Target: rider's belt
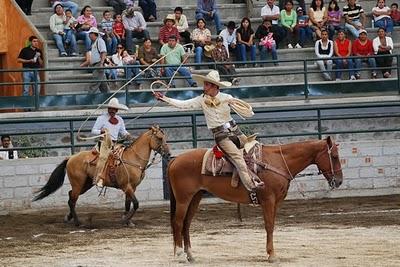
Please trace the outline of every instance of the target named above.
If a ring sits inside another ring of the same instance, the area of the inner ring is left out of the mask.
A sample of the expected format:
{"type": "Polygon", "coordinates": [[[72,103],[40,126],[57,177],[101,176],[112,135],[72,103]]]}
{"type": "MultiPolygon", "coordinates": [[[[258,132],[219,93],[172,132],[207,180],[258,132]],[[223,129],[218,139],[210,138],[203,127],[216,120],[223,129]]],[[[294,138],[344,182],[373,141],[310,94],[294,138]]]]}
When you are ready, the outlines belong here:
{"type": "Polygon", "coordinates": [[[212,133],[216,133],[221,132],[228,130],[228,131],[232,129],[230,128],[233,128],[237,125],[235,121],[233,120],[232,120],[228,122],[223,124],[223,125],[216,127],[211,129],[212,133]]]}

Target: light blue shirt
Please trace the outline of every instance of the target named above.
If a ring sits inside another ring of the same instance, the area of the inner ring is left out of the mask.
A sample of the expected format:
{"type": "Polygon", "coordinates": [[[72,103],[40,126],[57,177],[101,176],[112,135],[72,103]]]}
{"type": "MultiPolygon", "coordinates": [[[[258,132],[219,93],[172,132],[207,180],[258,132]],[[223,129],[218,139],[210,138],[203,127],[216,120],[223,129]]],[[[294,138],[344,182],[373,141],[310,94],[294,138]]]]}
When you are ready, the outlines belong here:
{"type": "Polygon", "coordinates": [[[102,129],[106,129],[108,130],[112,140],[117,142],[119,134],[122,137],[128,134],[129,134],[126,129],[125,126],[123,119],[119,116],[115,114],[115,117],[118,121],[118,123],[114,125],[109,122],[110,116],[108,113],[106,113],[98,117],[93,127],[91,132],[96,135],[100,135],[102,129]]]}

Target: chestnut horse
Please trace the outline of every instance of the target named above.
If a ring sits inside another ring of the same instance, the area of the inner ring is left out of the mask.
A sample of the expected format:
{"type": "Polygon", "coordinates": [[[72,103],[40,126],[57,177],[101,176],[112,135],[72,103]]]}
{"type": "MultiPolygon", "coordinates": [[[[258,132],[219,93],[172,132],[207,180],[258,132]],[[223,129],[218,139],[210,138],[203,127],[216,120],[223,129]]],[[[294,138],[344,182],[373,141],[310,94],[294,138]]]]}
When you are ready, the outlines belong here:
{"type": "MultiPolygon", "coordinates": [[[[125,209],[126,213],[123,220],[127,225],[131,224],[131,219],[139,206],[135,193],[137,187],[141,182],[144,177],[144,173],[148,166],[150,157],[152,150],[160,154],[164,157],[169,157],[169,148],[166,142],[166,136],[163,131],[157,126],[152,126],[149,130],[143,133],[131,144],[125,148],[121,158],[122,163],[115,168],[116,176],[115,184],[104,184],[107,186],[118,188],[124,191],[126,196],[125,209]],[[131,209],[131,202],[133,206],[131,209]]],[[[70,211],[65,218],[66,223],[73,219],[76,226],[80,225],[75,209],[79,195],[83,194],[93,186],[93,180],[96,166],[89,163],[94,159],[91,151],[83,151],[66,159],[56,167],[45,186],[41,188],[34,199],[34,201],[42,199],[53,193],[63,185],[66,169],[72,189],[69,192],[69,198],[68,203],[70,211]]]]}
{"type": "MultiPolygon", "coordinates": [[[[323,140],[308,141],[282,145],[262,146],[262,163],[258,163],[262,168],[259,172],[259,177],[264,181],[265,187],[257,192],[258,199],[262,208],[265,227],[267,234],[267,242],[266,246],[268,261],[272,262],[277,259],[273,245],[273,235],[275,219],[278,205],[283,201],[287,194],[290,182],[297,174],[313,163],[319,167],[319,173],[324,175],[332,189],[340,186],[343,180],[337,145],[328,137],[323,140]]],[[[204,190],[209,192],[218,197],[228,201],[246,204],[252,203],[248,192],[242,184],[235,188],[231,186],[231,177],[225,176],[217,177],[202,175],[201,172],[203,157],[207,149],[195,149],[179,155],[168,164],[168,175],[170,186],[171,224],[174,242],[174,253],[178,258],[180,262],[194,261],[191,246],[189,230],[191,222],[198,207],[204,190]],[[184,250],[182,243],[182,238],[184,242],[184,250]]]]}

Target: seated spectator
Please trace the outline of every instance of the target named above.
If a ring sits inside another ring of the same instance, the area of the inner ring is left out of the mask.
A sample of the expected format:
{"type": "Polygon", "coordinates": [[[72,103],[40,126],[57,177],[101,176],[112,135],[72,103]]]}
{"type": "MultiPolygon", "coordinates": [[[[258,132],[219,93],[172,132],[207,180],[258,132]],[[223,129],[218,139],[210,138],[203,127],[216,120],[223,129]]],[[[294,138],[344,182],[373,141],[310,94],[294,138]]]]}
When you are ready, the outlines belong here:
{"type": "Polygon", "coordinates": [[[221,77],[221,80],[226,80],[230,82],[234,85],[239,85],[239,79],[234,77],[235,76],[236,76],[235,66],[229,62],[229,58],[226,47],[224,46],[223,41],[223,37],[219,36],[216,39],[216,46],[212,51],[212,56],[213,60],[217,63],[225,63],[223,64],[217,64],[216,67],[221,77]]]}
{"type": "Polygon", "coordinates": [[[250,60],[255,62],[256,58],[256,46],[254,42],[254,30],[252,29],[250,19],[246,17],[245,17],[241,20],[241,24],[240,26],[236,31],[237,35],[237,39],[238,51],[240,58],[243,62],[247,62],[247,51],[251,50],[250,51],[250,60]]]}
{"type": "Polygon", "coordinates": [[[178,43],[180,40],[180,38],[178,29],[174,26],[175,22],[175,15],[171,14],[168,14],[164,20],[164,26],[160,28],[158,39],[161,46],[168,42],[169,36],[174,35],[177,37],[178,43]]]}
{"type": "Polygon", "coordinates": [[[197,0],[197,8],[195,14],[195,19],[197,20],[202,19],[208,21],[214,20],[215,26],[218,35],[220,33],[221,29],[221,24],[218,10],[217,9],[217,5],[216,0],[197,0]]]}
{"type": "Polygon", "coordinates": [[[50,5],[54,7],[55,4],[60,3],[61,3],[65,10],[70,9],[74,17],[78,16],[79,15],[78,11],[79,7],[78,4],[72,1],[66,0],[50,0],[50,5]]]}
{"type": "Polygon", "coordinates": [[[120,15],[126,8],[127,7],[125,1],[123,0],[106,0],[106,4],[109,6],[112,6],[114,11],[115,15],[120,15]]]}
{"type": "Polygon", "coordinates": [[[219,35],[223,38],[223,44],[227,51],[229,58],[232,54],[238,61],[241,60],[238,54],[237,47],[236,42],[237,44],[236,31],[236,26],[234,21],[229,21],[225,29],[223,29],[219,35]]]}
{"type": "Polygon", "coordinates": [[[113,28],[114,21],[112,18],[111,12],[107,10],[103,12],[103,18],[101,22],[100,23],[100,28],[104,34],[103,37],[106,43],[107,51],[108,55],[112,55],[116,53],[116,47],[118,42],[116,36],[114,35],[113,28]]]}
{"type": "Polygon", "coordinates": [[[330,41],[331,39],[332,41],[336,31],[338,31],[341,27],[341,22],[342,12],[340,9],[336,0],[331,0],[329,3],[327,15],[328,16],[327,25],[330,41]]]}
{"type": "Polygon", "coordinates": [[[64,29],[64,24],[65,16],[63,6],[59,3],[54,6],[54,13],[50,18],[49,22],[51,31],[58,50],[59,51],[59,55],[64,57],[67,56],[67,53],[64,46],[64,34],[65,36],[64,29]]]}
{"type": "Polygon", "coordinates": [[[74,18],[71,10],[67,9],[65,12],[64,29],[64,40],[65,44],[67,47],[67,53],[72,56],[76,56],[78,55],[78,51],[76,37],[76,27],[78,24],[77,20],[74,18]]]}
{"type": "Polygon", "coordinates": [[[146,29],[147,25],[142,14],[139,12],[135,11],[133,7],[129,8],[123,12],[122,19],[125,28],[126,36],[126,48],[131,54],[134,50],[134,47],[133,38],[138,39],[140,39],[149,38],[149,34],[147,30],[146,29]]]}
{"type": "MultiPolygon", "coordinates": [[[[255,36],[259,41],[258,48],[260,52],[260,59],[263,60],[267,60],[267,56],[268,52],[271,52],[272,60],[277,61],[277,57],[276,42],[275,37],[278,33],[273,29],[271,20],[265,19],[262,24],[257,28],[255,36]]],[[[279,65],[278,62],[273,62],[275,66],[279,65]]]]}
{"type": "Polygon", "coordinates": [[[195,46],[195,63],[201,63],[204,51],[205,46],[211,44],[211,34],[210,30],[206,28],[206,24],[204,19],[200,18],[201,19],[198,19],[196,24],[197,26],[193,31],[191,37],[192,40],[195,46]]]}
{"type": "Polygon", "coordinates": [[[154,0],[139,0],[139,7],[142,9],[144,18],[147,21],[152,22],[156,21],[157,17],[157,9],[156,4],[154,0]]]}
{"type": "MultiPolygon", "coordinates": [[[[377,55],[387,55],[392,54],[393,46],[393,41],[391,37],[386,36],[386,32],[383,28],[379,28],[378,31],[378,35],[373,41],[373,45],[374,53],[377,55]]],[[[390,78],[391,76],[391,69],[393,58],[391,57],[377,57],[376,60],[377,66],[380,68],[385,68],[381,70],[384,78],[390,78]]]]}
{"type": "Polygon", "coordinates": [[[90,28],[95,27],[97,27],[97,23],[96,19],[92,14],[92,10],[90,6],[85,6],[81,11],[81,15],[77,18],[78,24],[76,27],[77,29],[77,39],[79,40],[83,40],[85,45],[85,52],[88,52],[91,48],[91,40],[89,37],[89,33],[90,28]]]}
{"type": "Polygon", "coordinates": [[[115,14],[114,17],[113,31],[114,35],[117,39],[118,44],[124,44],[125,42],[125,30],[124,26],[122,22],[122,15],[120,14],[115,14]]]}
{"type": "Polygon", "coordinates": [[[281,11],[280,20],[281,20],[281,24],[285,30],[286,42],[287,47],[291,49],[295,46],[296,41],[295,40],[295,27],[297,23],[297,14],[293,9],[292,11],[293,5],[293,1],[291,0],[286,0],[285,6],[284,10],[281,11]]]}
{"type": "Polygon", "coordinates": [[[317,38],[320,39],[321,37],[321,30],[326,27],[326,24],[328,19],[327,14],[327,10],[324,6],[323,0],[312,0],[311,5],[309,9],[309,12],[310,26],[315,33],[317,38]]]}
{"type": "Polygon", "coordinates": [[[309,25],[309,18],[308,16],[303,14],[304,11],[303,11],[302,7],[298,7],[297,10],[297,20],[296,29],[298,42],[295,47],[300,48],[304,47],[306,41],[308,40],[312,40],[313,35],[312,34],[313,32],[309,25]]]}
{"type": "Polygon", "coordinates": [[[356,0],[348,0],[348,4],[343,7],[343,15],[345,18],[345,27],[356,39],[358,36],[359,29],[360,30],[365,28],[366,18],[364,11],[361,6],[362,5],[356,4],[356,0]]]}
{"type": "MultiPolygon", "coordinates": [[[[185,77],[186,81],[188,82],[191,87],[197,87],[197,83],[192,79],[192,75],[187,67],[181,66],[178,70],[178,66],[187,61],[189,55],[186,55],[182,45],[177,42],[177,36],[170,36],[167,44],[164,44],[161,48],[160,54],[165,57],[161,60],[161,64],[174,65],[176,66],[169,66],[164,68],[164,73],[166,77],[171,78],[177,70],[181,75],[185,77]]],[[[176,87],[174,79],[170,84],[172,88],[176,87]]]]}
{"type": "Polygon", "coordinates": [[[393,3],[391,6],[391,16],[394,26],[400,26],[400,11],[398,9],[398,5],[397,3],[393,3]]]}
{"type": "Polygon", "coordinates": [[[136,89],[143,89],[142,80],[139,80],[142,78],[140,74],[140,66],[139,68],[140,63],[138,62],[136,54],[130,55],[127,50],[124,50],[122,54],[122,59],[124,67],[125,66],[132,66],[126,68],[126,73],[125,73],[127,81],[130,81],[133,77],[137,77],[133,80],[133,83],[136,87],[136,89]]]}
{"type": "Polygon", "coordinates": [[[125,50],[124,46],[122,44],[118,44],[117,47],[117,51],[116,53],[112,55],[111,60],[114,65],[121,68],[116,69],[116,76],[125,76],[125,71],[123,67],[124,66],[123,61],[123,53],[125,50]]]}
{"type": "Polygon", "coordinates": [[[283,40],[285,36],[285,30],[281,27],[278,24],[280,16],[280,9],[278,6],[274,5],[274,0],[267,0],[265,5],[261,10],[261,16],[263,20],[269,20],[273,23],[272,24],[273,31],[277,33],[275,37],[276,46],[278,49],[279,43],[280,45],[281,40],[283,40]]]}
{"type": "MultiPolygon", "coordinates": [[[[151,39],[147,38],[144,41],[143,45],[139,50],[138,57],[141,65],[145,67],[146,68],[156,62],[160,57],[156,50],[152,45],[151,39]]],[[[161,76],[160,68],[153,66],[152,67],[146,70],[143,75],[146,78],[150,78],[159,79],[161,76]]]]}
{"type": "Polygon", "coordinates": [[[105,71],[105,75],[107,79],[107,80],[111,80],[111,89],[115,90],[118,89],[117,79],[118,77],[118,73],[117,69],[111,67],[115,67],[116,66],[109,58],[105,58],[104,63],[105,71]],[[106,68],[109,67],[111,68],[106,68]]]}
{"type": "Polygon", "coordinates": [[[331,58],[332,58],[334,50],[334,46],[333,41],[328,39],[328,32],[326,29],[322,29],[321,32],[321,39],[316,41],[315,46],[315,52],[316,56],[321,60],[316,61],[317,66],[318,66],[322,73],[324,80],[328,81],[332,80],[331,75],[333,63],[331,58]]]}
{"type": "Polygon", "coordinates": [[[353,41],[352,50],[353,56],[361,56],[364,58],[358,58],[354,59],[356,72],[355,73],[356,80],[361,78],[360,70],[363,61],[368,63],[368,67],[372,68],[371,75],[372,80],[377,78],[376,67],[376,62],[374,57],[372,57],[374,54],[372,42],[371,40],[367,38],[367,31],[363,29],[361,29],[359,34],[359,38],[353,41]]]}
{"type": "MultiPolygon", "coordinates": [[[[298,4],[298,7],[300,7],[304,10],[306,10],[306,5],[304,0],[296,0],[298,4]]],[[[279,0],[279,6],[280,10],[281,10],[285,8],[286,0],[279,0]]],[[[305,12],[304,14],[306,14],[305,12]]],[[[295,11],[295,8],[294,9],[295,11]]]]}
{"type": "Polygon", "coordinates": [[[26,69],[22,72],[23,82],[23,89],[22,96],[30,96],[30,88],[32,84],[32,90],[34,94],[39,93],[39,88],[35,82],[40,82],[39,72],[34,70],[43,67],[43,54],[39,46],[39,39],[35,36],[31,36],[29,39],[30,46],[22,48],[19,54],[17,61],[18,63],[22,63],[23,68],[26,69]]]}
{"type": "Polygon", "coordinates": [[[347,39],[345,35],[344,30],[339,30],[337,39],[335,40],[334,45],[334,50],[336,58],[335,61],[337,71],[336,74],[336,80],[341,80],[342,78],[342,70],[347,66],[349,70],[349,74],[350,80],[356,80],[354,73],[353,64],[353,60],[348,58],[352,54],[352,50],[351,41],[347,39]]]}
{"type": "Polygon", "coordinates": [[[393,29],[393,22],[390,15],[391,15],[391,9],[387,6],[385,4],[385,0],[377,0],[377,4],[376,7],[372,8],[372,11],[374,19],[374,26],[377,28],[384,28],[388,36],[392,35],[393,29]]]}
{"type": "Polygon", "coordinates": [[[18,153],[17,151],[12,149],[13,147],[10,135],[2,135],[1,138],[1,143],[0,150],[3,149],[7,149],[7,151],[0,151],[0,160],[14,159],[18,159],[18,153]]]}
{"type": "Polygon", "coordinates": [[[191,43],[191,35],[189,31],[188,30],[189,28],[187,18],[183,13],[183,11],[182,7],[176,7],[174,11],[175,19],[175,26],[178,30],[181,39],[181,43],[186,44],[191,43]]]}
{"type": "Polygon", "coordinates": [[[25,14],[28,16],[32,15],[31,14],[31,9],[33,1],[34,0],[16,0],[17,3],[25,14]]]}

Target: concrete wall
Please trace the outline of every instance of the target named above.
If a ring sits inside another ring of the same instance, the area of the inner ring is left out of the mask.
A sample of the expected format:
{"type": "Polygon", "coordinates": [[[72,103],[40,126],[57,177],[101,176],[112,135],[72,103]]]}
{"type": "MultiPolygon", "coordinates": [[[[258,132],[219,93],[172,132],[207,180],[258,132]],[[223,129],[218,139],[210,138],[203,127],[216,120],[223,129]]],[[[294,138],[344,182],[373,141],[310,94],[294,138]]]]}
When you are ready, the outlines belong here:
{"type": "MultiPolygon", "coordinates": [[[[338,190],[330,191],[324,177],[309,176],[295,179],[292,183],[289,192],[288,199],[304,198],[299,192],[304,192],[307,198],[343,197],[354,196],[368,196],[400,193],[400,173],[399,169],[400,159],[400,140],[377,140],[373,141],[341,142],[339,147],[344,176],[344,183],[338,190]]],[[[69,180],[65,179],[64,186],[54,194],[38,202],[31,203],[32,195],[36,190],[45,184],[50,174],[63,159],[62,157],[49,158],[25,159],[16,160],[0,161],[0,213],[5,214],[11,211],[18,211],[34,209],[45,209],[57,207],[67,207],[68,192],[70,188],[69,180]]],[[[136,195],[142,204],[163,203],[163,192],[161,162],[147,170],[145,179],[138,188],[136,195]]],[[[98,197],[98,193],[94,187],[79,199],[78,206],[103,206],[124,209],[124,195],[122,191],[114,189],[108,189],[105,196],[98,197]]],[[[308,173],[317,171],[316,167],[312,166],[303,171],[308,173]]]]}

